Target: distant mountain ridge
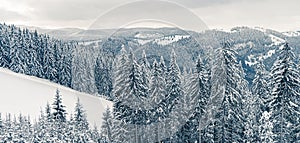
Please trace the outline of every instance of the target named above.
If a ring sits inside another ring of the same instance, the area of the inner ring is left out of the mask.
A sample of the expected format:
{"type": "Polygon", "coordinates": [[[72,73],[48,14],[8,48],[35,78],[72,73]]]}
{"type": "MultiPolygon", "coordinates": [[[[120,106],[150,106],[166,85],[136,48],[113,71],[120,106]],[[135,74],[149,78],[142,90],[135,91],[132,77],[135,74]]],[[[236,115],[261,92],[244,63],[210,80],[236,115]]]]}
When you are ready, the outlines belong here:
{"type": "Polygon", "coordinates": [[[64,41],[71,41],[75,44],[72,50],[71,58],[72,58],[71,74],[85,73],[79,69],[90,69],[91,73],[81,74],[81,77],[75,81],[79,83],[76,84],[72,78],[72,85],[79,85],[83,81],[89,81],[84,85],[76,87],[69,85],[76,90],[95,94],[96,88],[90,85],[95,83],[94,75],[96,63],[96,59],[99,58],[104,62],[111,62],[120,52],[123,46],[127,50],[132,49],[139,60],[142,56],[143,51],[145,51],[149,62],[152,63],[154,59],[159,60],[160,56],[164,57],[166,64],[169,64],[170,52],[173,48],[176,53],[178,64],[181,70],[185,69],[189,70],[194,68],[194,63],[199,55],[205,62],[210,62],[213,50],[221,46],[221,42],[230,41],[232,47],[237,51],[238,59],[241,63],[245,71],[247,81],[251,84],[255,73],[254,69],[259,59],[263,59],[268,71],[277,57],[279,49],[283,43],[288,42],[293,49],[297,57],[300,55],[300,36],[298,31],[290,32],[280,32],[273,30],[256,27],[252,28],[246,27],[235,27],[228,31],[214,29],[201,32],[186,31],[176,28],[141,28],[119,29],[103,29],[85,30],[74,28],[67,28],[50,30],[41,28],[29,27],[30,32],[36,30],[39,32],[64,41]],[[105,59],[107,57],[112,59],[105,59]],[[80,70],[75,72],[73,70],[80,70]]]}
{"type": "Polygon", "coordinates": [[[107,38],[102,39],[100,43],[98,40],[98,46],[106,51],[110,51],[116,55],[122,46],[133,49],[138,57],[141,57],[142,51],[146,51],[148,57],[151,62],[161,56],[165,56],[165,59],[169,59],[169,52],[174,49],[178,57],[178,63],[182,70],[184,67],[189,68],[193,68],[193,64],[197,56],[199,55],[205,59],[209,58],[209,53],[212,53],[212,50],[221,46],[220,43],[228,40],[231,42],[232,46],[238,53],[238,58],[241,62],[246,72],[246,77],[250,83],[254,75],[254,68],[259,59],[264,59],[267,69],[269,69],[277,57],[277,53],[283,43],[288,42],[290,46],[294,49],[296,55],[300,55],[299,45],[300,47],[300,35],[283,33],[273,30],[256,27],[255,28],[243,27],[234,27],[230,31],[214,30],[209,30],[199,33],[191,31],[186,31],[174,28],[150,29],[122,29],[116,32],[107,38]]]}

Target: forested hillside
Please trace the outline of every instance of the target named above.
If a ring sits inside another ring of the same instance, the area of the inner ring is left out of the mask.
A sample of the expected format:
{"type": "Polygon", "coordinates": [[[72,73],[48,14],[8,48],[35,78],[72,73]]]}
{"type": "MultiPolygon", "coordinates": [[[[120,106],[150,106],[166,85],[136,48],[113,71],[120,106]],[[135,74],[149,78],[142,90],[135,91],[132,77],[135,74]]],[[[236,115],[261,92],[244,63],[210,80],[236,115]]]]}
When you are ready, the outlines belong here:
{"type": "Polygon", "coordinates": [[[53,82],[70,87],[72,82],[72,73],[71,75],[72,61],[73,57],[72,52],[76,45],[75,43],[68,42],[64,42],[60,40],[54,39],[46,35],[42,35],[37,33],[36,31],[32,32],[27,29],[21,29],[13,25],[0,24],[0,66],[11,70],[18,73],[35,76],[41,78],[47,79],[53,82]]]}
{"type": "Polygon", "coordinates": [[[266,71],[263,59],[260,59],[255,69],[256,74],[251,87],[245,78],[245,73],[242,67],[241,61],[238,60],[236,51],[232,49],[230,42],[224,42],[222,47],[215,49],[213,56],[212,61],[204,64],[200,56],[194,64],[194,69],[187,71],[185,70],[181,71],[176,62],[176,54],[172,50],[170,63],[167,67],[163,58],[158,62],[155,60],[152,65],[144,57],[139,65],[131,49],[128,54],[124,48],[116,63],[115,75],[116,75],[113,93],[115,97],[114,104],[113,113],[108,110],[104,115],[104,135],[109,142],[133,142],[137,143],[146,142],[254,142],[299,142],[299,138],[300,110],[299,106],[300,86],[299,67],[295,64],[295,56],[292,49],[287,43],[280,46],[279,56],[273,65],[270,71],[266,71]]]}
{"type": "Polygon", "coordinates": [[[42,34],[3,24],[0,28],[0,57],[1,67],[7,68],[15,72],[44,78],[79,91],[105,97],[114,102],[113,109],[107,109],[103,116],[103,121],[101,129],[101,141],[118,143],[171,142],[265,142],[300,142],[300,137],[300,100],[299,49],[299,35],[293,36],[267,29],[242,27],[236,27],[227,32],[218,30],[208,30],[200,33],[172,28],[150,29],[122,29],[114,33],[95,40],[61,41],[42,34]]]}

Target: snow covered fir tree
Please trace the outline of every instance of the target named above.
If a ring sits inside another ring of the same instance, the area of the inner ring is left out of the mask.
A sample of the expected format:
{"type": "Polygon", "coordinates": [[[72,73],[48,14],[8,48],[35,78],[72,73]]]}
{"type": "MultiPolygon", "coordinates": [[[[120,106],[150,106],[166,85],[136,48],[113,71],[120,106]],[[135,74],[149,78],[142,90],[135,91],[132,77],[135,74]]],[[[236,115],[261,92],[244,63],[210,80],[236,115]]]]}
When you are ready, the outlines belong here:
{"type": "Polygon", "coordinates": [[[87,120],[87,116],[83,108],[79,98],[78,99],[74,111],[74,115],[71,114],[68,119],[62,97],[58,89],[55,95],[53,104],[51,105],[48,103],[45,107],[45,109],[41,109],[40,115],[38,119],[32,121],[29,116],[25,116],[21,114],[17,116],[16,115],[6,114],[5,119],[1,117],[0,120],[0,141],[4,143],[7,142],[15,142],[19,143],[24,142],[30,142],[34,143],[45,142],[55,142],[59,143],[72,142],[97,142],[104,143],[106,142],[103,136],[99,132],[98,128],[90,128],[87,120]]]}
{"type": "Polygon", "coordinates": [[[60,90],[53,91],[53,100],[41,108],[38,118],[22,114],[11,114],[1,110],[0,117],[0,143],[11,142],[53,142],[88,143],[92,142],[105,143],[183,143],[246,142],[265,143],[300,142],[300,81],[299,46],[295,37],[280,43],[274,43],[266,36],[271,34],[276,35],[273,31],[266,33],[244,27],[234,28],[232,33],[212,30],[201,33],[195,33],[176,39],[182,33],[173,29],[164,29],[168,36],[173,38],[154,39],[143,44],[137,35],[142,33],[125,29],[118,34],[96,41],[62,40],[27,29],[22,29],[13,25],[0,24],[0,63],[1,71],[5,68],[16,73],[28,75],[47,80],[74,90],[90,94],[98,98],[104,98],[112,103],[112,107],[105,107],[99,127],[90,122],[86,110],[83,98],[77,97],[73,112],[68,112],[64,103],[66,99],[60,90]],[[134,32],[134,36],[122,35],[134,32]]]}

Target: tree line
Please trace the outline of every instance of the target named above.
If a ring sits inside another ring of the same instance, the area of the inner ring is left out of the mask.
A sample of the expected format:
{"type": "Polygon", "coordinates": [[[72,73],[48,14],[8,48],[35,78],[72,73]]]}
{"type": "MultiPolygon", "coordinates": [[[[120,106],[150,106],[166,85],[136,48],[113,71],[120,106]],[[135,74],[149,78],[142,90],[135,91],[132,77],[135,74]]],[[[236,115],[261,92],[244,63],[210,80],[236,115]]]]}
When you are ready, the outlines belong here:
{"type": "Polygon", "coordinates": [[[20,73],[50,80],[51,81],[71,88],[71,82],[72,78],[71,74],[72,54],[72,49],[77,45],[70,42],[65,42],[52,38],[47,35],[42,34],[38,34],[37,31],[32,32],[27,29],[21,29],[13,25],[0,24],[0,67],[7,68],[17,73],[20,73]]]}
{"type": "Polygon", "coordinates": [[[114,76],[114,86],[113,90],[114,102],[113,112],[108,109],[104,115],[103,132],[106,139],[110,142],[132,142],[136,143],[147,142],[266,142],[299,142],[300,138],[299,133],[300,118],[299,105],[300,86],[299,67],[295,64],[296,58],[291,47],[286,43],[281,45],[278,58],[274,63],[270,71],[266,71],[262,57],[256,67],[256,74],[251,87],[245,78],[245,74],[241,62],[237,58],[237,53],[234,51],[230,42],[224,42],[221,47],[215,50],[213,55],[206,63],[200,56],[195,64],[195,68],[188,71],[185,68],[182,73],[176,63],[176,55],[174,51],[172,52],[170,65],[165,66],[163,56],[159,62],[155,60],[151,67],[146,58],[143,58],[139,64],[131,51],[128,52],[123,49],[117,60],[114,76]]]}
{"type": "Polygon", "coordinates": [[[5,143],[6,142],[14,142],[23,143],[27,142],[36,143],[67,143],[65,142],[74,143],[72,142],[82,143],[91,142],[106,143],[105,139],[102,136],[95,125],[94,128],[90,128],[89,124],[87,120],[87,115],[79,99],[77,100],[76,105],[74,110],[74,114],[69,115],[69,118],[67,118],[67,113],[63,104],[62,100],[62,96],[58,89],[55,95],[53,104],[51,106],[48,102],[44,110],[42,108],[38,119],[31,120],[29,116],[25,116],[21,114],[17,116],[16,115],[6,114],[5,118],[2,118],[0,113],[0,141],[5,143]]]}
{"type": "Polygon", "coordinates": [[[64,41],[53,38],[45,34],[40,34],[36,31],[31,31],[27,29],[22,29],[13,25],[0,24],[0,67],[9,69],[15,72],[49,80],[52,82],[83,92],[94,94],[103,95],[109,97],[112,89],[112,85],[111,80],[109,64],[105,55],[99,52],[99,47],[95,47],[80,45],[75,41],[64,41]]]}
{"type": "MultiPolygon", "coordinates": [[[[166,65],[163,57],[156,59],[151,65],[147,60],[146,52],[138,63],[132,51],[128,52],[123,48],[117,58],[113,61],[103,55],[99,54],[92,48],[87,52],[83,49],[77,48],[77,44],[72,42],[64,42],[36,32],[31,32],[27,29],[21,29],[13,25],[0,24],[0,67],[7,68],[15,72],[40,77],[80,91],[91,93],[97,93],[108,96],[114,101],[113,111],[107,110],[102,128],[105,139],[110,142],[221,142],[299,142],[299,103],[299,67],[295,63],[297,59],[291,47],[286,43],[279,48],[279,54],[270,71],[266,71],[263,57],[255,67],[256,74],[251,87],[247,82],[242,64],[237,58],[237,54],[229,42],[224,42],[208,59],[198,58],[193,69],[180,69],[177,64],[175,51],[171,53],[170,64],[166,65]],[[88,53],[92,53],[96,54],[97,59],[92,59],[88,53]]],[[[21,116],[19,121],[8,121],[7,125],[16,124],[23,122],[27,124],[30,120],[26,117],[21,116]]],[[[63,120],[68,123],[71,121],[64,119],[64,114],[58,113],[54,116],[56,120],[63,120]]],[[[8,119],[12,120],[8,114],[3,123],[8,119]]]]}

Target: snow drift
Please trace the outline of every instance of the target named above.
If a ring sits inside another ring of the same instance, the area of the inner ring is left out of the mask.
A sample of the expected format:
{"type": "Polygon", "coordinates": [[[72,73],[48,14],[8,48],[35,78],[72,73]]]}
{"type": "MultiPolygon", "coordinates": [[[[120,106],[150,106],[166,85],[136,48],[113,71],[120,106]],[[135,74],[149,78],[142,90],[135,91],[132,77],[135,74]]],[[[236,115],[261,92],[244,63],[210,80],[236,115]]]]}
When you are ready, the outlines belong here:
{"type": "Polygon", "coordinates": [[[32,120],[37,119],[40,114],[41,109],[45,110],[45,108],[48,101],[51,106],[53,102],[56,89],[60,90],[60,94],[62,95],[63,104],[67,107],[66,108],[68,114],[67,117],[74,112],[75,104],[78,97],[87,114],[87,118],[91,126],[96,125],[100,127],[102,120],[102,115],[107,107],[112,107],[112,102],[106,100],[99,97],[94,96],[76,91],[57,84],[51,82],[47,80],[41,79],[34,77],[16,73],[6,69],[0,67],[0,112],[4,118],[7,113],[11,113],[13,115],[19,115],[20,113],[25,116],[30,115],[32,120]]]}

